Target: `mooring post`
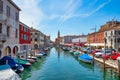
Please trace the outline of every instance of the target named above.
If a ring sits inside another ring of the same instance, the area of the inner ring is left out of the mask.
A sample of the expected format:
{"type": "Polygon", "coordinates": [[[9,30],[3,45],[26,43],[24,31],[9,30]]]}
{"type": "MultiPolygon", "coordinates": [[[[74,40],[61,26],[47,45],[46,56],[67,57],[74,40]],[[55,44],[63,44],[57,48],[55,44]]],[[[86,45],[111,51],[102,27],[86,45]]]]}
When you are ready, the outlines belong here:
{"type": "Polygon", "coordinates": [[[93,53],[93,59],[92,63],[94,66],[94,57],[95,55],[93,53]]]}
{"type": "Polygon", "coordinates": [[[18,54],[18,64],[20,64],[20,54],[18,54]]]}
{"type": "Polygon", "coordinates": [[[120,78],[120,57],[117,58],[118,66],[118,75],[120,78]]]}

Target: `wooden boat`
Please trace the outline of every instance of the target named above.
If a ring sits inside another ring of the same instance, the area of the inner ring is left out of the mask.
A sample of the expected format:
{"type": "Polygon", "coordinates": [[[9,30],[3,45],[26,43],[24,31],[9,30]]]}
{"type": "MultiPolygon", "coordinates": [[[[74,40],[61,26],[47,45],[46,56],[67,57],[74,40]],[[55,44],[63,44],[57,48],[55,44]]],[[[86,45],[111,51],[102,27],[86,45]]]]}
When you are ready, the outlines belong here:
{"type": "Polygon", "coordinates": [[[28,59],[24,58],[20,58],[20,59],[30,61],[28,62],[32,63],[36,62],[36,60],[27,58],[28,59]]]}
{"type": "Polygon", "coordinates": [[[28,67],[31,66],[31,62],[30,64],[27,60],[21,60],[23,59],[17,60],[19,59],[14,59],[15,62],[24,66],[24,67],[28,67]]]}
{"type": "Polygon", "coordinates": [[[93,61],[92,57],[91,57],[87,54],[83,54],[79,56],[78,55],[78,59],[84,62],[88,63],[92,63],[92,59],[93,61]]]}

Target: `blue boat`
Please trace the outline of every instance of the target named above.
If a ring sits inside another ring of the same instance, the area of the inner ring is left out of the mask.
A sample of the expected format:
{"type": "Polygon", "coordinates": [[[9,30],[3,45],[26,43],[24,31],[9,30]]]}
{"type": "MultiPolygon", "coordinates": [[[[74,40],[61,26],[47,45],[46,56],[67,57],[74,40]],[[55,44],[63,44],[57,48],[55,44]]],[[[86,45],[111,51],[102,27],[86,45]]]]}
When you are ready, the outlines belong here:
{"type": "Polygon", "coordinates": [[[24,70],[23,66],[19,64],[19,66],[11,57],[7,56],[5,56],[1,59],[0,60],[0,65],[5,65],[7,63],[11,68],[17,72],[22,72],[24,70]],[[6,63],[6,61],[7,61],[7,62],[6,63]]]}
{"type": "Polygon", "coordinates": [[[78,59],[84,62],[88,63],[92,63],[93,58],[91,57],[87,54],[83,54],[79,56],[78,55],[78,59]]]}

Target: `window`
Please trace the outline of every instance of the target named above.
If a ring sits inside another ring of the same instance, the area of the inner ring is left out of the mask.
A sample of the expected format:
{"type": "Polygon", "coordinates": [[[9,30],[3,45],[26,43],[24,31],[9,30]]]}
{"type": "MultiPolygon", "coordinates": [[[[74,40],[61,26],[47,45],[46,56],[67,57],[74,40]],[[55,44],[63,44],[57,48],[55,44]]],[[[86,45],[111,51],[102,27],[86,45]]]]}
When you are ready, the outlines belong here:
{"type": "Polygon", "coordinates": [[[111,37],[113,35],[113,31],[111,31],[111,37]]]}
{"type": "Polygon", "coordinates": [[[15,20],[18,21],[19,19],[19,14],[16,12],[15,20]]]}
{"type": "Polygon", "coordinates": [[[3,13],[3,1],[0,0],[0,13],[3,13]]]}
{"type": "Polygon", "coordinates": [[[27,29],[24,25],[24,32],[27,32],[27,29]]]}
{"type": "Polygon", "coordinates": [[[37,41],[37,38],[35,38],[35,41],[37,41]]]}
{"type": "Polygon", "coordinates": [[[8,5],[7,7],[6,11],[7,9],[6,14],[9,18],[10,16],[10,7],[8,5]]]}
{"type": "Polygon", "coordinates": [[[118,31],[118,34],[120,34],[120,31],[118,31]]]}
{"type": "Polygon", "coordinates": [[[114,34],[115,32],[115,36],[117,31],[115,30],[114,34]]]}
{"type": "Polygon", "coordinates": [[[15,37],[17,38],[18,36],[18,29],[16,29],[15,37]]]}
{"type": "Polygon", "coordinates": [[[38,33],[35,33],[36,36],[38,33]]]}
{"type": "Polygon", "coordinates": [[[8,25],[7,28],[7,37],[11,36],[9,35],[10,31],[10,27],[8,25]]]}
{"type": "Polygon", "coordinates": [[[116,45],[116,37],[114,41],[115,43],[116,45]]]}
{"type": "Polygon", "coordinates": [[[117,42],[120,43],[120,38],[119,39],[118,37],[117,42]]]}
{"type": "Polygon", "coordinates": [[[25,35],[23,35],[24,38],[22,39],[27,40],[27,36],[25,35]]]}
{"type": "Polygon", "coordinates": [[[0,33],[2,33],[2,24],[0,22],[0,33]]]}
{"type": "Polygon", "coordinates": [[[105,34],[107,37],[107,32],[105,34]]]}

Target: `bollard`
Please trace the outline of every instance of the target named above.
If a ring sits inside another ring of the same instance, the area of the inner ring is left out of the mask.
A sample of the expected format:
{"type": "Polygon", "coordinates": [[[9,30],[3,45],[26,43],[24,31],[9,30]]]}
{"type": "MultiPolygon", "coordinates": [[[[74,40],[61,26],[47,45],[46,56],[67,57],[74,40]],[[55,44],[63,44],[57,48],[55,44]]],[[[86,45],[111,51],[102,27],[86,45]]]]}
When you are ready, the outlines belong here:
{"type": "Polygon", "coordinates": [[[18,64],[20,64],[20,55],[18,53],[18,64]]]}
{"type": "Polygon", "coordinates": [[[103,68],[105,72],[105,58],[103,58],[103,68]]]}
{"type": "Polygon", "coordinates": [[[92,63],[94,66],[94,59],[95,55],[93,53],[93,58],[92,63]]]}
{"type": "Polygon", "coordinates": [[[117,58],[118,64],[118,75],[120,78],[120,57],[117,58]]]}

